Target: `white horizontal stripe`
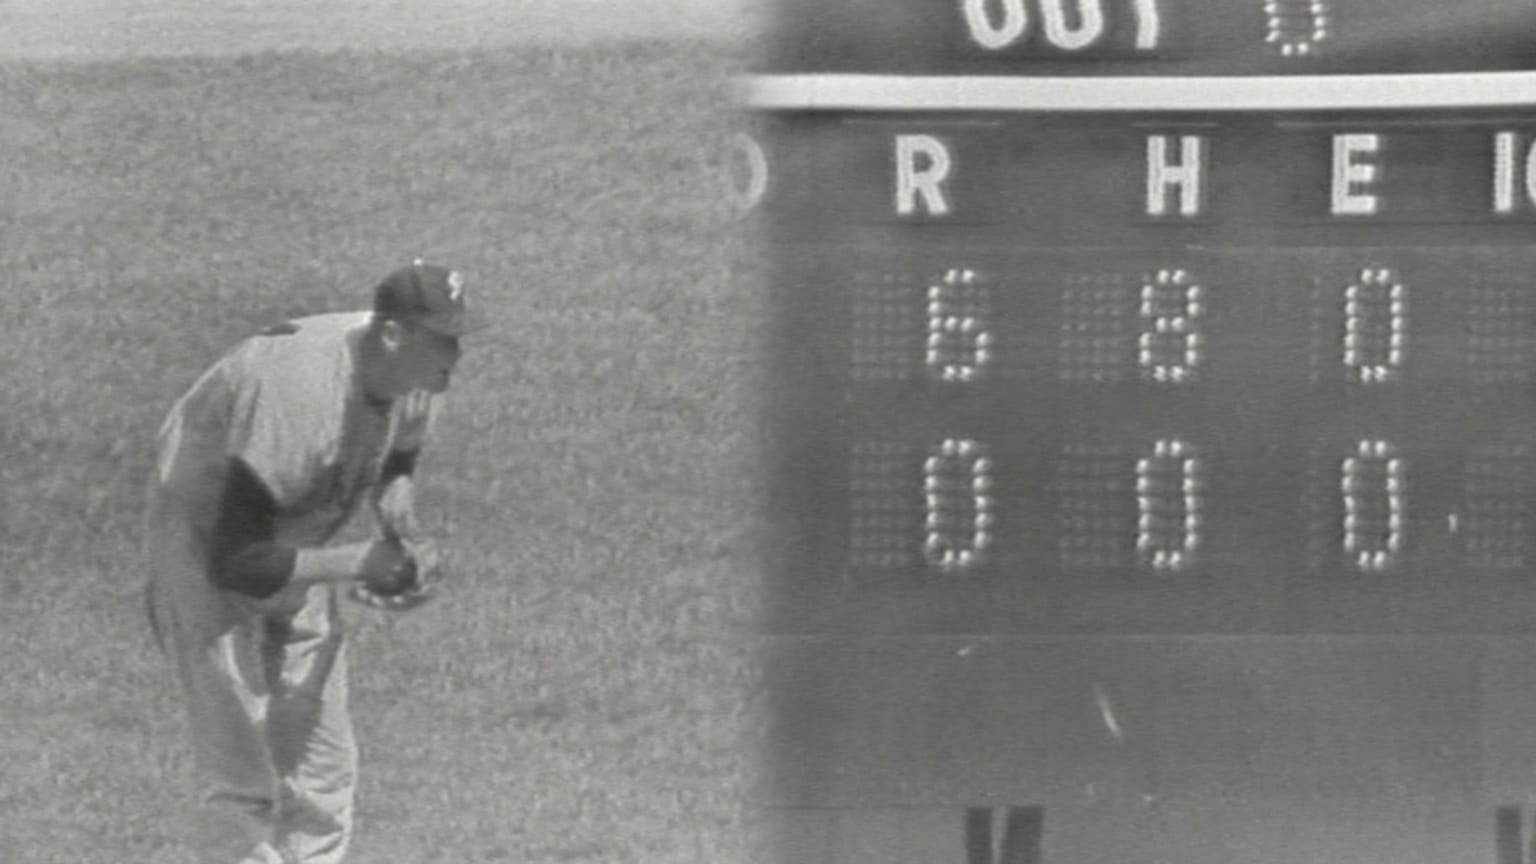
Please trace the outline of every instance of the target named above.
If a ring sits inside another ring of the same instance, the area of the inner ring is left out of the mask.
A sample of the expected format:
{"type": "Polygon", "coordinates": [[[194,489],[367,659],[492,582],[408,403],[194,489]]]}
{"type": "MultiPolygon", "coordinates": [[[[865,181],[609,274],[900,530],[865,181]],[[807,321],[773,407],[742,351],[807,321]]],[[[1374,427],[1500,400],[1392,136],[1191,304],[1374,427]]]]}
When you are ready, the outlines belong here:
{"type": "Polygon", "coordinates": [[[1536,71],[1392,75],[1327,75],[1184,77],[1155,76],[1131,77],[918,76],[849,74],[798,74],[745,76],[735,82],[739,102],[749,108],[776,110],[967,110],[1056,112],[1145,111],[1350,110],[1437,108],[1536,108],[1536,71]]]}

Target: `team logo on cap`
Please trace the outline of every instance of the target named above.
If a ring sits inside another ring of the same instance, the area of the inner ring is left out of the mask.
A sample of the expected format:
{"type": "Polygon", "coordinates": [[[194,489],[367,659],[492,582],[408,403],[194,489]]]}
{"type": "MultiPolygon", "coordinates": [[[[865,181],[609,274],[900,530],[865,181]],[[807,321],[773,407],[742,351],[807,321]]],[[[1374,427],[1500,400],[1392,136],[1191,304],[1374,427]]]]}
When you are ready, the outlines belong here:
{"type": "Polygon", "coordinates": [[[453,303],[458,303],[463,300],[464,290],[464,279],[463,274],[455,270],[450,272],[447,278],[447,282],[449,289],[449,298],[453,303]]]}

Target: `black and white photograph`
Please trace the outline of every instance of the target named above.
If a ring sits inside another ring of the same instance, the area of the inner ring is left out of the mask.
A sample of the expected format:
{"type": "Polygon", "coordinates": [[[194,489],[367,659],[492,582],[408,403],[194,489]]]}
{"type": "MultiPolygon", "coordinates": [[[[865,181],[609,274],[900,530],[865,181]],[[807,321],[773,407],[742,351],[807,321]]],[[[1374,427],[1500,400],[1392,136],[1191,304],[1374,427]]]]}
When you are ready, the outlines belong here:
{"type": "Polygon", "coordinates": [[[0,0],[0,323],[0,647],[0,860],[12,864],[334,864],[338,862],[747,862],[751,718],[756,679],[750,634],[761,565],[756,326],[761,300],[751,285],[729,88],[755,25],[748,9],[717,0],[0,0]]]}
{"type": "Polygon", "coordinates": [[[1536,864],[1536,0],[0,0],[0,665],[0,862],[24,864],[369,864],[375,862],[582,864],[1536,864]]]}

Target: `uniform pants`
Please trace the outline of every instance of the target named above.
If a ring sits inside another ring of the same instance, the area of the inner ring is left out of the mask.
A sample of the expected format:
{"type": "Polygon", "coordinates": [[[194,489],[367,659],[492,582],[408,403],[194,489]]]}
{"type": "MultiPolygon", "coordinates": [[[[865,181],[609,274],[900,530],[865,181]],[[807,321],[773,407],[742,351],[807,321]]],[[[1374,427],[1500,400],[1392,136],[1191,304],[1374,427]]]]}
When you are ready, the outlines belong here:
{"type": "Polygon", "coordinates": [[[292,588],[269,601],[257,602],[215,588],[204,579],[155,578],[150,582],[149,607],[157,639],[173,660],[186,705],[199,797],[193,832],[201,863],[211,864],[331,864],[342,861],[352,829],[357,753],[348,708],[345,646],[336,590],[331,586],[292,588]]]}

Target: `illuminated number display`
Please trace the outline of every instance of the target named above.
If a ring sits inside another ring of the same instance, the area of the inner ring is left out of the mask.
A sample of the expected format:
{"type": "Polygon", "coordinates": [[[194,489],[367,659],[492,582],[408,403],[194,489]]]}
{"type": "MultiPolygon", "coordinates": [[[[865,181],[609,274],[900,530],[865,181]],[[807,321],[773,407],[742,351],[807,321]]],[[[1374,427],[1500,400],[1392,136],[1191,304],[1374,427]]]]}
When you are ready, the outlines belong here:
{"type": "Polygon", "coordinates": [[[1516,583],[1536,564],[1536,402],[1536,247],[1525,241],[1536,222],[1536,192],[1528,182],[1536,132],[1529,118],[1481,115],[1460,124],[1238,117],[1127,119],[995,116],[959,120],[820,116],[794,120],[766,134],[787,187],[819,199],[783,197],[767,212],[777,238],[797,250],[776,265],[793,336],[782,367],[796,394],[783,428],[790,449],[819,456],[793,461],[784,481],[791,510],[810,523],[796,569],[809,579],[871,591],[942,586],[977,606],[1011,610],[1010,627],[1057,626],[1025,609],[1054,609],[1066,621],[1141,585],[1183,586],[1245,604],[1254,617],[1233,627],[1328,627],[1338,590],[1398,590],[1379,619],[1433,628],[1446,591],[1471,590],[1476,579],[1516,583]]]}
{"type": "Polygon", "coordinates": [[[777,501],[796,535],[776,587],[803,624],[834,602],[871,603],[908,627],[1213,632],[1519,627],[1510,597],[1536,565],[1536,236],[1536,110],[1529,95],[1536,55],[1494,34],[1530,33],[1536,12],[1525,0],[1477,0],[1452,7],[1429,0],[936,0],[919,3],[786,1],[764,73],[752,82],[762,159],[775,181],[756,213],[775,252],[777,501]],[[1423,17],[1447,42],[1391,35],[1423,17]]]}
{"type": "Polygon", "coordinates": [[[849,467],[852,567],[870,573],[929,572],[955,578],[984,572],[1029,581],[1052,569],[1165,575],[1257,566],[1248,556],[1265,553],[1277,579],[1293,571],[1369,575],[1411,570],[1433,557],[1437,568],[1516,570],[1536,565],[1525,553],[1536,533],[1523,502],[1536,466],[1536,409],[1525,390],[1536,383],[1535,250],[1307,249],[1165,254],[974,253],[961,266],[925,265],[910,253],[853,254],[811,266],[848,267],[848,301],[827,325],[863,335],[844,344],[838,399],[849,467]]]}
{"type": "MultiPolygon", "coordinates": [[[[1389,120],[1237,112],[1223,115],[806,115],[766,126],[783,193],[765,213],[786,255],[777,265],[788,324],[782,369],[796,394],[782,423],[789,450],[809,454],[785,470],[787,503],[808,524],[796,568],[810,579],[872,592],[941,586],[973,604],[965,615],[1008,609],[1010,625],[1027,629],[1126,607],[1140,585],[1184,586],[1243,605],[1254,616],[1235,628],[1355,626],[1370,615],[1332,611],[1342,591],[1396,590],[1374,615],[1431,629],[1448,593],[1491,579],[1510,585],[1536,566],[1536,405],[1528,391],[1536,382],[1536,122],[1509,111],[1466,115],[1454,124],[1409,113],[1389,120]]],[[[1011,20],[997,4],[976,4],[994,29],[1011,20]]]]}

